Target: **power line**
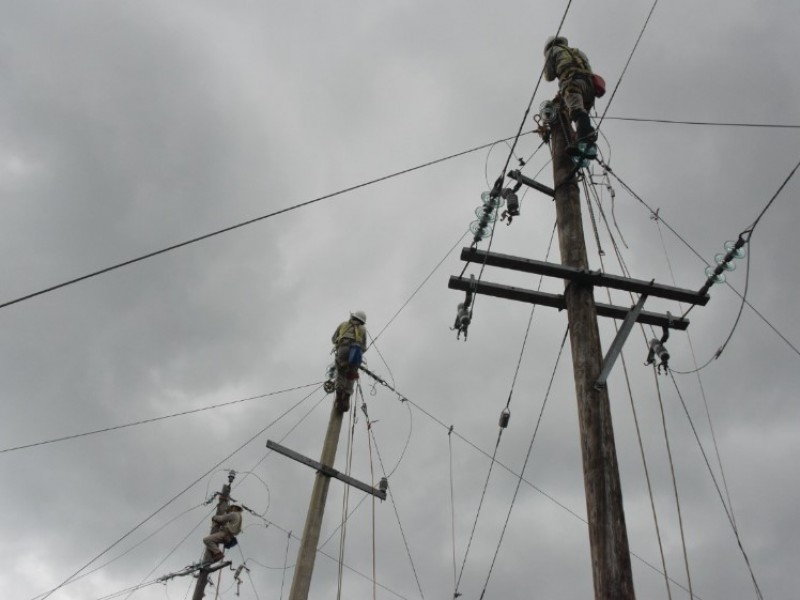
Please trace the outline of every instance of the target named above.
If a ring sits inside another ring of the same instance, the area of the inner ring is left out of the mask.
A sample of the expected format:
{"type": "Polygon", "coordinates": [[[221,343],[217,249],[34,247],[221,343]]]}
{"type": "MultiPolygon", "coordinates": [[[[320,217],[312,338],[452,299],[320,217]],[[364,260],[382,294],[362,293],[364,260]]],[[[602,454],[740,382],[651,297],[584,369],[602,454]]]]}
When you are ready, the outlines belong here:
{"type": "Polygon", "coordinates": [[[635,122],[644,122],[666,124],[675,124],[705,126],[730,127],[764,128],[787,129],[800,129],[800,125],[784,124],[751,123],[741,122],[720,122],[675,120],[663,119],[623,117],[604,117],[605,120],[611,120],[635,122]]]}
{"type": "Polygon", "coordinates": [[[411,295],[395,313],[383,327],[372,339],[372,345],[377,340],[399,315],[434,274],[460,243],[469,232],[468,228],[446,253],[427,276],[423,280],[411,295]]]}
{"type": "MultiPolygon", "coordinates": [[[[396,504],[392,491],[391,486],[387,489],[387,493],[393,508],[395,514],[399,529],[416,583],[420,596],[424,600],[424,595],[417,571],[411,553],[396,504]]],[[[374,429],[369,426],[368,433],[375,446],[377,457],[384,477],[388,479],[391,474],[387,474],[374,433],[374,429]]]]}
{"type": "MultiPolygon", "coordinates": [[[[361,369],[377,382],[393,391],[401,402],[407,402],[437,424],[446,430],[450,434],[454,434],[465,443],[481,454],[488,458],[514,477],[519,478],[527,485],[583,523],[588,525],[588,521],[583,517],[524,477],[523,474],[517,472],[498,459],[494,458],[485,450],[472,441],[456,431],[454,426],[448,426],[443,421],[409,398],[399,392],[378,376],[362,366],[361,369]]],[[[664,575],[658,568],[631,550],[630,555],[635,558],[655,572],[664,575]]],[[[684,590],[689,591],[683,584],[670,578],[670,582],[684,590]]]]}
{"type": "Polygon", "coordinates": [[[763,596],[761,591],[751,564],[740,537],[738,528],[732,516],[731,507],[727,506],[721,490],[718,484],[709,460],[701,441],[683,396],[681,393],[676,380],[674,376],[670,374],[674,387],[688,420],[696,441],[708,470],[712,481],[722,504],[723,508],[735,535],[736,541],[747,567],[758,598],[763,600],[763,596]]]}
{"type": "Polygon", "coordinates": [[[45,294],[113,271],[169,252],[279,215],[328,199],[431,166],[487,148],[495,144],[518,138],[532,132],[521,133],[485,144],[386,175],[352,186],[248,220],[189,239],[172,245],[63,282],[48,287],[5,302],[0,304],[0,309],[2,309],[45,294]]]}
{"type": "Polygon", "coordinates": [[[761,219],[770,207],[771,207],[778,196],[794,175],[800,166],[800,160],[787,176],[759,214],[752,224],[746,232],[752,235],[752,232],[758,224],[761,219]]]}
{"type": "Polygon", "coordinates": [[[621,74],[614,88],[603,113],[597,126],[598,130],[607,113],[619,87],[636,50],[653,13],[658,3],[658,0],[654,0],[650,10],[628,58],[621,74]]]}
{"type": "Polygon", "coordinates": [[[492,573],[494,567],[510,520],[511,514],[521,486],[523,476],[532,453],[534,442],[539,429],[557,371],[570,328],[566,327],[564,335],[557,356],[554,368],[544,396],[540,411],[529,445],[525,460],[524,460],[508,510],[498,543],[489,568],[480,597],[481,600],[484,598],[492,573]]]}
{"type": "MultiPolygon", "coordinates": [[[[293,532],[284,528],[278,524],[272,521],[268,521],[269,525],[272,526],[286,534],[297,541],[301,541],[301,538],[297,537],[293,532]]],[[[377,586],[381,588],[402,600],[408,600],[408,599],[380,582],[375,582],[377,586]]],[[[345,563],[342,563],[345,568],[350,571],[369,581],[374,581],[371,577],[349,566],[345,563]]],[[[321,555],[339,564],[339,559],[324,551],[320,547],[316,549],[316,553],[321,555]]]]}
{"type": "MultiPolygon", "coordinates": [[[[546,63],[546,60],[543,65],[533,92],[524,114],[517,134],[514,138],[514,142],[511,146],[509,154],[503,169],[500,176],[504,179],[519,138],[521,136],[524,126],[529,114],[540,84],[543,77],[546,63]]],[[[571,6],[573,0],[568,0],[567,4],[556,32],[555,37],[559,35],[571,6]]]]}
{"type": "MultiPolygon", "coordinates": [[[[709,267],[710,263],[660,215],[660,212],[655,210],[611,169],[608,164],[602,161],[598,161],[601,165],[629,194],[643,205],[650,213],[653,218],[660,220],[675,237],[679,240],[702,262],[709,267]]],[[[735,288],[728,282],[726,282],[727,287],[732,290],[773,332],[791,348],[794,353],[800,356],[800,350],[776,327],[735,288]]],[[[776,196],[775,195],[762,212],[765,212],[776,196]]],[[[757,224],[758,218],[751,227],[751,230],[757,224]]],[[[798,167],[796,166],[792,173],[793,174],[798,167]]]]}
{"type": "Polygon", "coordinates": [[[309,387],[321,385],[321,381],[300,386],[262,394],[259,395],[204,407],[137,421],[90,431],[51,439],[8,448],[0,450],[0,454],[74,439],[107,432],[155,422],[172,418],[206,411],[276,395],[309,387]]]}

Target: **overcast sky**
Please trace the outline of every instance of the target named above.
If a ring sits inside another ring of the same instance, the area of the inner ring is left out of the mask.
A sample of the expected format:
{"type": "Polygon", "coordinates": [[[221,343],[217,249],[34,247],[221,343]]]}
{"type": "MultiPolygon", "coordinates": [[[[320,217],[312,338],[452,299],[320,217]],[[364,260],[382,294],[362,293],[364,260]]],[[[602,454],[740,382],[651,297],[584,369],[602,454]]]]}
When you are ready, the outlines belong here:
{"type": "MultiPolygon", "coordinates": [[[[479,296],[467,344],[449,330],[464,294],[446,289],[448,277],[462,272],[458,248],[487,187],[501,172],[510,148],[502,143],[220,235],[0,310],[1,450],[303,386],[308,387],[162,421],[1,454],[0,597],[30,600],[60,584],[129,533],[51,597],[68,600],[101,598],[179,570],[199,558],[211,508],[201,504],[225,483],[225,468],[238,470],[234,495],[270,522],[245,514],[246,529],[229,557],[250,567],[240,598],[287,598],[314,472],[265,448],[269,438],[317,459],[332,403],[315,385],[325,377],[332,330],[353,310],[365,310],[373,337],[392,321],[366,356],[369,366],[415,404],[361,378],[376,443],[368,445],[363,412],[353,427],[352,476],[370,483],[388,470],[393,501],[374,505],[366,499],[346,527],[342,598],[369,598],[374,555],[379,598],[452,598],[457,571],[462,598],[479,598],[499,546],[484,598],[589,598],[593,594],[575,397],[568,344],[556,368],[567,315],[541,306],[535,311],[511,402],[512,419],[501,440],[491,475],[466,562],[464,556],[489,468],[493,450],[530,316],[530,305],[479,296]],[[500,537],[539,415],[544,412],[502,544],[500,537]],[[401,312],[396,314],[441,260],[440,267],[401,312]]],[[[0,269],[1,303],[221,228],[516,134],[542,68],[542,45],[557,28],[567,2],[209,2],[0,1],[0,269]]],[[[748,300],[765,319],[746,307],[729,346],[698,375],[674,375],[765,599],[797,597],[800,555],[798,503],[800,322],[796,317],[800,179],[784,188],[752,235],[748,300]]],[[[799,4],[795,1],[677,0],[658,5],[608,111],[609,117],[800,125],[800,79],[797,74],[799,4]]],[[[643,335],[637,327],[624,347],[633,403],[619,362],[609,382],[635,586],[639,598],[668,598],[632,407],[636,408],[673,597],[687,597],[688,584],[663,422],[671,448],[693,591],[703,600],[756,597],[750,574],[673,382],[659,376],[664,422],[643,335]]],[[[715,127],[607,120],[599,147],[617,174],[708,262],[750,225],[800,159],[800,129],[715,127]]],[[[603,263],[584,204],[590,266],[619,274],[614,241],[633,277],[697,290],[705,280],[704,263],[613,178],[614,203],[593,166],[610,232],[595,206],[603,263]]],[[[614,88],[642,27],[651,2],[574,0],[562,31],[614,88]]],[[[668,344],[674,369],[687,372],[711,358],[730,332],[741,302],[732,288],[714,286],[708,306],[691,311],[689,333],[673,333],[668,344]]],[[[549,197],[530,191],[512,225],[498,224],[491,249],[544,261],[556,215],[549,197]]],[[[335,598],[344,484],[332,482],[322,536],[327,556],[318,555],[310,598],[335,598]]],[[[515,148],[527,174],[552,185],[548,148],[535,135],[523,135],[515,148]]],[[[194,580],[184,577],[138,590],[135,600],[184,599],[194,580]]],[[[487,267],[482,279],[536,289],[540,280],[487,267]]],[[[727,280],[739,293],[745,290],[746,262],[739,260],[727,280]]],[[[350,425],[343,428],[336,467],[345,470],[350,425]]],[[[225,571],[218,597],[236,598],[232,573],[225,571]]],[[[555,95],[555,83],[541,83],[532,108],[555,95]]],[[[677,304],[649,299],[647,310],[681,313],[677,304]]],[[[613,323],[604,318],[600,328],[605,349],[613,339],[613,323]]],[[[559,294],[563,283],[545,280],[541,289],[559,294]]],[[[630,297],[615,293],[612,302],[629,307],[630,297]]],[[[350,511],[365,497],[353,489],[350,511]]],[[[611,92],[596,107],[605,112],[611,92]]]]}

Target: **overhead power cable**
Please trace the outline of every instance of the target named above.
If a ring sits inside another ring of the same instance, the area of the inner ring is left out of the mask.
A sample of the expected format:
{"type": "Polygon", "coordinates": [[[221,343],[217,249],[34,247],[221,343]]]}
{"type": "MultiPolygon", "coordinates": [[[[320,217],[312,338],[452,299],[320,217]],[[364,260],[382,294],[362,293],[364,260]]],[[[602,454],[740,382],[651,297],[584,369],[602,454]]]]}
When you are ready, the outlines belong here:
{"type": "Polygon", "coordinates": [[[730,507],[726,503],[719,485],[715,476],[706,452],[704,448],[685,401],[674,376],[670,374],[670,376],[681,404],[701,453],[716,491],[721,502],[734,534],[738,546],[746,565],[758,598],[763,600],[763,596],[751,564],[740,537],[738,528],[733,517],[730,507]]]}
{"type": "MultiPolygon", "coordinates": [[[[501,177],[504,178],[511,160],[514,155],[515,148],[518,141],[521,136],[524,126],[529,114],[543,77],[545,68],[545,63],[543,65],[533,92],[525,111],[517,134],[514,138],[507,160],[501,173],[501,177]]],[[[568,1],[554,37],[558,37],[561,31],[568,13],[572,4],[572,0],[568,1]]]]}
{"type": "MultiPolygon", "coordinates": [[[[384,380],[374,373],[362,366],[361,369],[380,384],[388,388],[395,393],[400,401],[408,403],[451,434],[455,434],[458,438],[478,452],[491,460],[511,475],[522,480],[528,486],[583,523],[588,525],[588,521],[582,516],[534,484],[529,480],[524,478],[523,474],[518,473],[497,458],[492,459],[491,454],[457,431],[454,426],[448,426],[443,421],[409,398],[405,396],[391,386],[384,380]]],[[[664,575],[657,567],[634,552],[630,551],[631,556],[635,558],[655,572],[664,575]]],[[[684,590],[689,591],[682,583],[670,578],[670,582],[684,590]]]]}
{"type": "MultiPolygon", "coordinates": [[[[205,524],[214,511],[213,508],[201,519],[187,535],[141,579],[145,581],[202,525],[205,524]]],[[[255,468],[268,456],[274,452],[270,449],[262,459],[261,459],[247,471],[237,471],[237,474],[244,474],[244,477],[239,478],[233,486],[233,490],[237,489],[249,476],[253,476],[260,480],[266,487],[266,483],[254,473],[255,468]]],[[[323,395],[320,400],[315,404],[280,438],[279,443],[281,443],[310,416],[310,414],[326,399],[323,395]]],[[[270,522],[262,516],[267,511],[259,515],[242,504],[242,506],[255,516],[260,518],[267,526],[270,522]]],[[[327,541],[319,547],[321,548],[325,545],[327,541]]],[[[208,495],[208,488],[205,493],[208,495]]],[[[128,600],[129,596],[124,600],[128,600]]],[[[263,565],[266,568],[271,568],[263,565]]]]}
{"type": "Polygon", "coordinates": [[[658,0],[654,0],[649,12],[642,27],[625,65],[621,74],[614,88],[603,113],[597,125],[597,129],[599,129],[608,111],[635,52],[640,42],[653,13],[658,3],[658,0]]]}
{"type": "Polygon", "coordinates": [[[422,288],[430,279],[444,262],[460,244],[464,238],[470,232],[468,228],[450,248],[438,263],[434,267],[418,286],[410,296],[382,328],[372,339],[371,345],[376,341],[393,322],[422,288]]]}
{"type": "Polygon", "coordinates": [[[155,422],[224,407],[257,399],[260,399],[309,387],[321,385],[321,381],[309,384],[267,393],[227,402],[161,416],[85,432],[18,446],[1,449],[0,454],[69,440],[122,429],[155,422]]]}
{"type": "MultiPolygon", "coordinates": [[[[405,548],[420,596],[420,598],[424,600],[424,595],[417,571],[400,517],[396,502],[390,485],[386,490],[395,514],[399,529],[405,548]]],[[[375,447],[376,453],[383,477],[388,480],[390,473],[387,473],[378,445],[373,428],[369,426],[368,435],[375,447]]],[[[364,401],[362,395],[362,403],[364,401]]]]}
{"type": "MultiPolygon", "coordinates": [[[[701,261],[706,265],[710,267],[710,263],[660,215],[660,212],[655,210],[611,169],[607,163],[599,161],[601,165],[627,192],[647,209],[653,218],[659,219],[672,234],[679,240],[701,261]]],[[[735,288],[728,281],[726,284],[773,332],[791,348],[794,353],[800,356],[800,350],[775,326],[735,288]]],[[[762,215],[769,208],[777,193],[762,211],[762,215]]],[[[751,227],[751,230],[759,221],[761,214],[751,227]]],[[[792,175],[798,167],[796,166],[790,175],[792,175]]]]}
{"type": "Polygon", "coordinates": [[[646,118],[622,117],[605,116],[604,120],[611,120],[635,122],[644,122],[664,124],[675,124],[705,126],[730,127],[763,128],[788,129],[800,129],[800,125],[786,124],[750,123],[742,122],[720,122],[675,120],[646,118]]]}
{"type": "Polygon", "coordinates": [[[681,506],[680,502],[674,463],[672,454],[662,396],[658,376],[657,366],[653,363],[652,370],[654,378],[664,435],[666,449],[670,470],[677,514],[681,544],[689,591],[690,599],[694,596],[692,589],[692,583],[687,549],[686,544],[684,526],[681,506]]]}
{"type": "Polygon", "coordinates": [[[545,408],[547,404],[569,331],[569,326],[565,330],[555,363],[542,403],[539,415],[533,432],[531,438],[525,459],[522,466],[508,510],[504,524],[480,595],[480,600],[483,600],[501,547],[504,539],[513,509],[515,503],[517,499],[527,465],[531,457],[534,443],[542,420],[545,408]]]}
{"type": "Polygon", "coordinates": [[[5,302],[0,303],[0,309],[8,307],[48,293],[110,272],[169,252],[267,219],[375,184],[487,148],[495,144],[518,138],[532,132],[521,133],[485,144],[386,175],[352,186],[248,220],[189,239],[172,245],[110,266],[45,288],[5,302]]]}
{"type": "Polygon", "coordinates": [[[791,179],[793,177],[800,166],[800,160],[798,162],[787,176],[759,214],[752,224],[746,231],[745,233],[751,234],[767,211],[772,206],[774,202],[791,179]]]}
{"type": "Polygon", "coordinates": [[[93,563],[127,538],[134,532],[153,518],[159,513],[220,466],[291,412],[321,388],[318,387],[252,436],[237,448],[167,501],[101,552],[55,587],[48,591],[41,599],[44,600],[70,582],[93,563]]]}
{"type": "MultiPolygon", "coordinates": [[[[273,521],[268,521],[268,524],[273,527],[286,534],[293,539],[299,542],[302,540],[291,531],[286,529],[273,521]]],[[[380,582],[375,582],[377,586],[397,597],[403,600],[409,600],[408,598],[393,590],[380,582]]],[[[372,582],[373,578],[344,563],[343,564],[345,568],[366,580],[372,582]]],[[[321,555],[338,564],[340,559],[324,551],[320,547],[316,549],[316,553],[321,555]]]]}

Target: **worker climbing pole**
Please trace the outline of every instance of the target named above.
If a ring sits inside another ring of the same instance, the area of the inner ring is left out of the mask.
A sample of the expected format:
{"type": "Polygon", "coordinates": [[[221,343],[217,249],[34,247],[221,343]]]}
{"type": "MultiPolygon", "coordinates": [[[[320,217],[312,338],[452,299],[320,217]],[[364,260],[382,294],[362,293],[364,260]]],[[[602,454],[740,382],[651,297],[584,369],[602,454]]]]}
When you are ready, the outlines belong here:
{"type": "Polygon", "coordinates": [[[566,149],[577,167],[586,167],[589,161],[597,157],[597,133],[592,125],[589,112],[593,108],[595,99],[603,96],[605,92],[605,83],[602,77],[593,73],[588,57],[581,50],[569,46],[567,38],[556,36],[548,39],[544,48],[545,61],[544,78],[548,81],[559,80],[559,100],[568,111],[569,121],[576,123],[577,139],[566,149]]]}
{"type": "Polygon", "coordinates": [[[216,543],[230,541],[236,534],[230,535],[227,525],[229,521],[237,521],[238,525],[237,533],[241,530],[241,508],[237,506],[238,511],[233,511],[239,517],[224,518],[230,514],[229,509],[234,508],[230,504],[230,496],[231,486],[236,475],[235,471],[231,470],[228,474],[228,483],[224,485],[221,491],[217,496],[218,500],[216,513],[212,519],[211,534],[203,539],[206,548],[201,562],[199,566],[200,569],[194,591],[193,600],[202,600],[212,564],[221,560],[225,556],[217,547],[216,543]],[[220,521],[221,517],[225,521],[220,521]]]}
{"type": "MultiPolygon", "coordinates": [[[[340,412],[347,412],[350,407],[350,400],[358,374],[358,369],[362,362],[364,353],[367,349],[366,336],[366,314],[360,310],[350,314],[349,320],[342,322],[335,330],[331,340],[334,345],[332,352],[335,357],[335,383],[333,387],[336,393],[335,398],[335,405],[340,412]]],[[[326,387],[326,391],[330,391],[329,383],[326,387]]]]}

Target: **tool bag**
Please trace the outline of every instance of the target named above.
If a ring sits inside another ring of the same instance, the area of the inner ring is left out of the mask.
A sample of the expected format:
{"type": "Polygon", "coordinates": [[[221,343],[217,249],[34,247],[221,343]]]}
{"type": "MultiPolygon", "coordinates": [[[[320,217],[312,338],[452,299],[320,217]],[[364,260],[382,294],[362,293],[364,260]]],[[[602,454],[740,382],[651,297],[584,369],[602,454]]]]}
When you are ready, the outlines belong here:
{"type": "Polygon", "coordinates": [[[362,361],[363,352],[360,345],[356,344],[352,344],[350,347],[348,359],[348,365],[352,367],[359,367],[362,361]]]}

